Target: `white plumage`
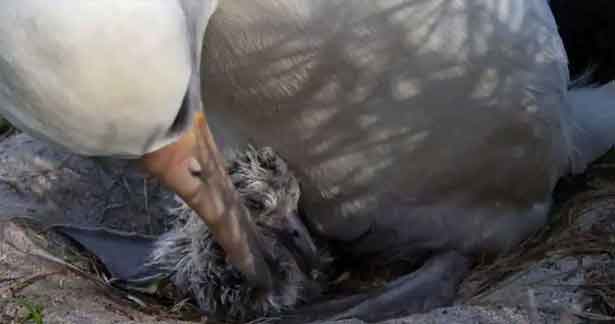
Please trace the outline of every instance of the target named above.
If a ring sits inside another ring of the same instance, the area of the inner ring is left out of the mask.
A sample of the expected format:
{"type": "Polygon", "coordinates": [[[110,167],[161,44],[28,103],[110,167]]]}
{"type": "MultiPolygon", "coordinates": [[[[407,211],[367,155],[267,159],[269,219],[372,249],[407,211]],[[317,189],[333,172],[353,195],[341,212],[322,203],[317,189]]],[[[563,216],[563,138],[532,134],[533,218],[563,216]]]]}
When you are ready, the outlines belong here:
{"type": "Polygon", "coordinates": [[[41,0],[3,0],[0,16],[0,113],[11,122],[26,132],[79,154],[94,155],[136,157],[170,143],[189,125],[178,125],[176,132],[169,130],[176,119],[188,86],[191,69],[191,36],[188,30],[189,18],[182,7],[183,3],[200,3],[191,14],[206,22],[216,2],[187,0],[179,1],[152,0],[142,1],[103,0],[89,1],[61,0],[52,2],[41,0]]]}

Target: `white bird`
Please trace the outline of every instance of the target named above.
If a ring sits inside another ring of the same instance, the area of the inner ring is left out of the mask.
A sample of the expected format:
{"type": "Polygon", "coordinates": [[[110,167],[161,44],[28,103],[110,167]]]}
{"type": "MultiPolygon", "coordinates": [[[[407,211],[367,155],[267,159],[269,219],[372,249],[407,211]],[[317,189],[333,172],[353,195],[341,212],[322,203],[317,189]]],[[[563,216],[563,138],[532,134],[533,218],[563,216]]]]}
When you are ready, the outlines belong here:
{"type": "Polygon", "coordinates": [[[0,113],[18,128],[39,138],[79,154],[95,156],[109,156],[139,159],[143,166],[186,201],[205,221],[233,264],[256,285],[270,288],[272,281],[266,261],[269,252],[260,250],[259,237],[233,191],[206,123],[200,122],[200,130],[192,127],[195,114],[201,112],[201,102],[199,68],[203,35],[208,21],[216,6],[214,0],[100,0],[92,1],[60,0],[52,2],[41,0],[7,0],[0,11],[0,113]],[[196,173],[208,177],[208,186],[202,183],[196,173]]]}
{"type": "MultiPolygon", "coordinates": [[[[366,262],[387,262],[409,257],[426,263],[424,267],[371,295],[339,302],[338,317],[382,318],[398,311],[421,311],[450,302],[458,283],[476,254],[505,252],[546,223],[554,186],[561,176],[580,171],[615,144],[615,110],[614,59],[613,5],[610,1],[518,0],[229,0],[197,2],[208,10],[184,10],[198,1],[74,1],[10,0],[0,15],[0,111],[12,122],[31,133],[80,153],[150,155],[163,160],[171,152],[183,157],[190,135],[151,154],[187,131],[199,90],[189,52],[200,52],[200,37],[206,26],[201,65],[203,103],[217,141],[225,148],[240,148],[248,144],[271,146],[282,155],[302,182],[302,205],[311,229],[323,237],[336,240],[344,252],[366,262]],[[197,16],[193,38],[181,22],[197,16]]],[[[192,183],[178,172],[167,175],[155,172],[172,185],[192,183]]],[[[236,255],[260,254],[256,239],[246,243],[255,251],[236,255]]],[[[266,272],[266,266],[245,268],[245,274],[266,272]]],[[[218,241],[233,233],[230,226],[223,226],[218,241]]],[[[178,169],[185,170],[189,163],[176,163],[178,169]]],[[[197,208],[204,219],[216,220],[197,208]]]]}

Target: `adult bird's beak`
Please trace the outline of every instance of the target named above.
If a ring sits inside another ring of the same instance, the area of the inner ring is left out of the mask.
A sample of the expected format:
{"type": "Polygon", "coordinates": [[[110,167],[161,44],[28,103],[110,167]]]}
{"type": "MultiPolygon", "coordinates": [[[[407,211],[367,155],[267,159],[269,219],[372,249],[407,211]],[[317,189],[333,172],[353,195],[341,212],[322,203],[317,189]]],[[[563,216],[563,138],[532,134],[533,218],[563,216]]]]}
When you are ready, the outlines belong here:
{"type": "Polygon", "coordinates": [[[192,72],[189,83],[187,97],[189,109],[200,114],[196,121],[197,149],[195,153],[201,182],[188,203],[192,207],[208,226],[215,239],[226,253],[228,259],[246,278],[250,284],[265,289],[271,289],[273,285],[272,274],[268,262],[271,258],[270,253],[265,250],[255,225],[248,216],[248,212],[240,202],[239,195],[234,188],[224,166],[224,160],[216,144],[207,122],[203,108],[201,88],[201,51],[207,24],[217,7],[217,0],[178,0],[185,13],[192,57],[192,72]]]}
{"type": "Polygon", "coordinates": [[[240,201],[239,195],[234,188],[226,171],[223,158],[214,141],[213,136],[208,126],[205,114],[201,114],[197,119],[197,150],[196,155],[200,168],[198,174],[202,183],[197,193],[196,201],[193,206],[209,228],[215,239],[225,252],[230,263],[244,274],[249,283],[263,289],[271,289],[273,285],[273,280],[268,261],[272,259],[269,251],[265,250],[259,233],[255,225],[249,217],[247,211],[240,201]]]}

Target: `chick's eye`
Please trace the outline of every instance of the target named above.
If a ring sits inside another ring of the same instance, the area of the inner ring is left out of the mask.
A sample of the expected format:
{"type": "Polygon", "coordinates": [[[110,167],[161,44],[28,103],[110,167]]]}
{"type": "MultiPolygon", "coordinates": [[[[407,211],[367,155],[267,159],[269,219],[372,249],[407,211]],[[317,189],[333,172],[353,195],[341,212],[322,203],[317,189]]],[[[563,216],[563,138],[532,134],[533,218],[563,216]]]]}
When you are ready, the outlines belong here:
{"type": "Polygon", "coordinates": [[[265,203],[260,199],[248,198],[250,199],[246,199],[245,203],[249,209],[260,211],[265,209],[265,203]]]}
{"type": "Polygon", "coordinates": [[[299,238],[300,235],[298,231],[296,230],[292,230],[291,234],[293,238],[299,238]]]}

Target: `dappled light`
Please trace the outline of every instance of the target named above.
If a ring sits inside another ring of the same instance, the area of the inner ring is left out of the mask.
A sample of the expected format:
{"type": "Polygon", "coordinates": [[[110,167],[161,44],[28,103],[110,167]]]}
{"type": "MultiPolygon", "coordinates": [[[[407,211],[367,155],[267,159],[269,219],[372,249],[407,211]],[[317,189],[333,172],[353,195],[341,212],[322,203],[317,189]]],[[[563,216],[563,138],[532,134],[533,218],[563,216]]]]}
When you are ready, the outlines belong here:
{"type": "MultiPolygon", "coordinates": [[[[410,0],[390,1],[312,1],[305,7],[295,0],[275,6],[265,3],[224,2],[208,27],[204,55],[204,88],[205,108],[214,124],[225,125],[217,134],[225,146],[267,143],[280,152],[299,173],[304,191],[303,206],[309,206],[311,222],[337,238],[351,239],[378,223],[379,214],[388,213],[387,221],[402,224],[405,218],[416,227],[421,217],[434,218],[428,207],[424,216],[417,213],[437,199],[445,197],[467,205],[505,194],[511,203],[524,209],[544,200],[567,165],[565,147],[561,145],[560,104],[566,84],[565,69],[550,22],[525,15],[510,17],[512,13],[524,11],[504,6],[535,6],[527,2],[501,1],[410,0]],[[482,159],[465,159],[470,154],[482,159]],[[518,178],[528,179],[526,183],[517,182],[518,178]],[[456,197],[462,191],[466,197],[456,197]]],[[[487,220],[477,212],[477,222],[496,223],[502,220],[487,220]]],[[[450,218],[451,210],[442,214],[443,220],[450,218]]]]}

